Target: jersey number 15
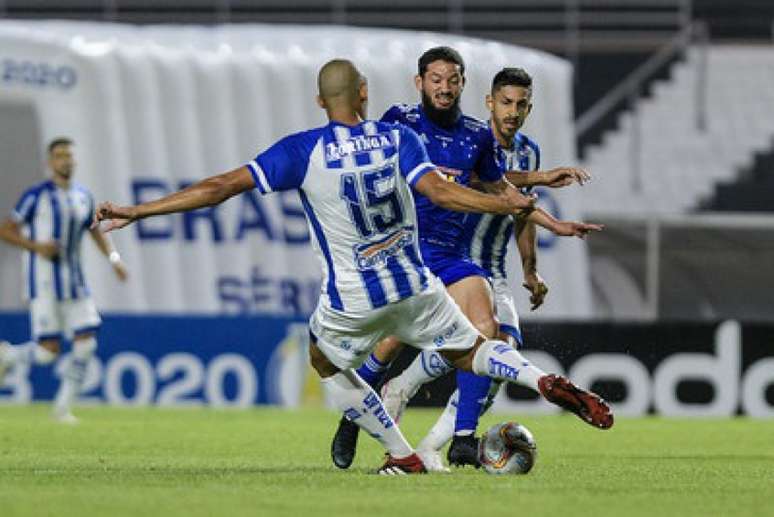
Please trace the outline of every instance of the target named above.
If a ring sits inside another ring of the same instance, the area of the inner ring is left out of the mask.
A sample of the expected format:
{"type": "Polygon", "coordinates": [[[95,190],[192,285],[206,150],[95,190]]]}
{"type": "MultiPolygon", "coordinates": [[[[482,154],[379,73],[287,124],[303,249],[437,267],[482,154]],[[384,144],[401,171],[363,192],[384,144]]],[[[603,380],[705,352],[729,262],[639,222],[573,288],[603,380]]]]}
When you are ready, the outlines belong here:
{"type": "Polygon", "coordinates": [[[395,168],[391,166],[379,170],[365,173],[361,175],[353,173],[344,174],[341,178],[340,197],[347,201],[350,217],[355,226],[362,237],[370,237],[377,233],[383,233],[402,223],[404,219],[404,212],[399,198],[395,190],[395,168]]]}

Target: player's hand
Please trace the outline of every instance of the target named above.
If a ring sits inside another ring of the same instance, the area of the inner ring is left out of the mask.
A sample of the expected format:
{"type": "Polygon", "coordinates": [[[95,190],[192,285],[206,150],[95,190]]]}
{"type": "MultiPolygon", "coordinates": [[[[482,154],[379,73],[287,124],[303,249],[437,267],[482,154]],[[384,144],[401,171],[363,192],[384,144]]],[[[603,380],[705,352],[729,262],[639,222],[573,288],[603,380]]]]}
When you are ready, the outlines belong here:
{"type": "Polygon", "coordinates": [[[548,288],[544,281],[537,272],[525,275],[523,286],[526,289],[530,292],[530,303],[532,304],[531,311],[534,311],[542,305],[548,292],[548,288]]]}
{"type": "Polygon", "coordinates": [[[553,233],[560,236],[568,236],[570,237],[575,236],[584,239],[588,233],[595,231],[600,231],[605,227],[602,225],[571,221],[559,221],[555,226],[553,233]]]}
{"type": "Polygon", "coordinates": [[[59,256],[60,252],[60,247],[58,243],[54,241],[47,241],[43,242],[39,242],[35,243],[34,252],[39,255],[49,260],[53,260],[59,256]]]}
{"type": "Polygon", "coordinates": [[[128,272],[126,268],[122,262],[117,262],[112,265],[113,270],[117,277],[121,282],[125,282],[128,278],[128,272]]]}
{"type": "Polygon", "coordinates": [[[573,183],[577,183],[582,186],[587,182],[591,180],[591,176],[585,169],[574,167],[558,167],[548,171],[549,179],[547,186],[554,188],[559,188],[571,185],[573,183]]]}
{"type": "Polygon", "coordinates": [[[91,228],[99,228],[105,233],[122,228],[134,222],[137,218],[135,211],[133,207],[121,207],[108,202],[104,202],[99,204],[95,211],[91,228]],[[108,223],[101,227],[104,220],[108,223]]]}
{"type": "Polygon", "coordinates": [[[509,205],[512,206],[517,214],[525,209],[533,209],[537,201],[537,197],[535,194],[525,195],[514,188],[505,188],[501,195],[505,197],[509,205]]]}

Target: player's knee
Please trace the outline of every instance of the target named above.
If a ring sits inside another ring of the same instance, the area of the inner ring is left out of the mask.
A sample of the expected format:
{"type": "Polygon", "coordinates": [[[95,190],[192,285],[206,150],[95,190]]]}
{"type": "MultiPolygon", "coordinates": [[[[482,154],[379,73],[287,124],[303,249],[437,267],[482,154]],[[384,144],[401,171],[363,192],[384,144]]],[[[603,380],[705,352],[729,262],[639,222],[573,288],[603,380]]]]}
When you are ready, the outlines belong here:
{"type": "Polygon", "coordinates": [[[83,359],[88,359],[93,355],[97,347],[97,343],[94,333],[91,334],[87,334],[76,337],[73,344],[73,352],[74,356],[83,359]]]}
{"type": "Polygon", "coordinates": [[[311,364],[321,378],[326,378],[336,374],[339,370],[323,353],[316,344],[316,340],[313,339],[309,347],[309,355],[311,364]]]}
{"type": "Polygon", "coordinates": [[[403,343],[394,336],[390,336],[380,341],[373,353],[380,362],[384,364],[391,363],[399,354],[403,348],[403,343]]]}
{"type": "Polygon", "coordinates": [[[34,362],[39,365],[47,365],[53,363],[60,353],[60,344],[59,340],[53,339],[46,339],[38,341],[38,345],[34,351],[34,362]]]}
{"type": "Polygon", "coordinates": [[[482,334],[489,339],[496,338],[499,333],[499,326],[496,320],[488,315],[472,319],[471,321],[478,331],[482,334]]]}

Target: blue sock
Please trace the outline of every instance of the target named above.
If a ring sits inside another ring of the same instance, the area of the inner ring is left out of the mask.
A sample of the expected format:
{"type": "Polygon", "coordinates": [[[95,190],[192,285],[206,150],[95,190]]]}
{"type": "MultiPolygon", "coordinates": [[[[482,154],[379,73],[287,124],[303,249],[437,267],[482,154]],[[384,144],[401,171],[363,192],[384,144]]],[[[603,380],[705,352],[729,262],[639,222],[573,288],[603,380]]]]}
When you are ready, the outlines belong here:
{"type": "Polygon", "coordinates": [[[470,372],[458,370],[456,376],[459,396],[455,426],[455,434],[467,432],[475,432],[481,414],[490,388],[491,380],[489,377],[479,376],[470,372]]]}
{"type": "Polygon", "coordinates": [[[357,374],[371,386],[376,391],[389,367],[389,363],[382,363],[372,353],[361,366],[361,367],[356,370],[357,374]]]}

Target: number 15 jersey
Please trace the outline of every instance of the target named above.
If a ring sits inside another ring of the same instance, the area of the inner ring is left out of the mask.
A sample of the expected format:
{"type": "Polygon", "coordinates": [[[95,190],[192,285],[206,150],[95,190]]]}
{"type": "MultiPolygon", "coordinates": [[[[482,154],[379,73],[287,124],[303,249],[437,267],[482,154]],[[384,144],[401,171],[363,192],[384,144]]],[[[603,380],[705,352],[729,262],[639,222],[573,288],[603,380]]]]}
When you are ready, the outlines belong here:
{"type": "Polygon", "coordinates": [[[416,133],[405,126],[365,120],[354,127],[332,121],[326,126],[284,137],[248,164],[260,193],[298,189],[311,232],[314,236],[313,246],[322,266],[323,274],[321,303],[335,310],[350,312],[366,311],[413,296],[427,287],[431,275],[422,262],[417,241],[417,220],[411,188],[425,174],[435,169],[416,133]]]}

